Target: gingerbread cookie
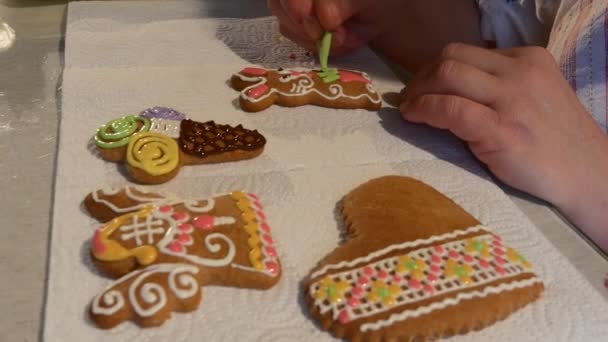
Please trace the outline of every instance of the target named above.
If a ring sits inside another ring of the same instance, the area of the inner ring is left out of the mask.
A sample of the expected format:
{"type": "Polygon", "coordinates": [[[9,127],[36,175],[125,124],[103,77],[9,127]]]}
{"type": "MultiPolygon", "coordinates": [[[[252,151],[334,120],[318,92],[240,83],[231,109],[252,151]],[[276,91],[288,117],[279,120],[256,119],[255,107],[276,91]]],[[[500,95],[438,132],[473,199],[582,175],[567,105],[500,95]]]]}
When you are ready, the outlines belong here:
{"type": "Polygon", "coordinates": [[[168,319],[173,311],[186,312],[195,310],[201,301],[201,285],[216,285],[267,290],[278,282],[281,272],[278,257],[266,218],[259,200],[254,194],[240,191],[200,200],[182,200],[127,187],[120,189],[98,190],[86,197],[85,204],[92,216],[109,220],[96,230],[91,241],[91,252],[95,266],[103,272],[117,279],[92,300],[89,310],[90,318],[100,328],[111,328],[129,319],[143,327],[158,326],[168,319]]]}
{"type": "Polygon", "coordinates": [[[305,283],[305,293],[313,317],[320,322],[323,329],[329,330],[338,337],[356,341],[404,341],[433,339],[480,329],[500,320],[539,297],[544,288],[540,279],[532,272],[530,263],[515,250],[505,245],[500,236],[492,233],[477,220],[449,199],[424,183],[407,177],[390,176],[372,180],[351,191],[341,202],[342,215],[346,224],[347,241],[328,255],[313,269],[305,283]]]}
{"type": "Polygon", "coordinates": [[[295,107],[309,104],[333,108],[378,110],[381,106],[382,99],[372,86],[370,78],[364,73],[355,71],[337,70],[337,77],[330,82],[325,82],[316,71],[272,70],[248,67],[242,70],[231,77],[231,86],[241,92],[239,101],[242,109],[248,112],[256,112],[264,110],[274,104],[289,107],[295,107]]]}
{"type": "Polygon", "coordinates": [[[183,114],[167,108],[157,107],[146,110],[137,116],[132,115],[113,120],[100,127],[97,131],[94,140],[98,150],[104,159],[115,162],[126,162],[128,172],[136,181],[146,184],[157,184],[166,182],[176,175],[182,165],[205,164],[244,160],[256,157],[262,153],[267,140],[256,130],[250,130],[240,126],[219,125],[212,121],[198,122],[187,119],[183,114]]]}

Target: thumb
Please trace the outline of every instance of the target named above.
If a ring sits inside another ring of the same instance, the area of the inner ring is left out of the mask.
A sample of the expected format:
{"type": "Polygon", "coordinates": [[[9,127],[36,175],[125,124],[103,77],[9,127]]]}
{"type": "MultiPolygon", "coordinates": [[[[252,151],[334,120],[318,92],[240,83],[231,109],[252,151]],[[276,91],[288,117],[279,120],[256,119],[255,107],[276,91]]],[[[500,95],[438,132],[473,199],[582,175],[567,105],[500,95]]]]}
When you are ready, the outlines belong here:
{"type": "Polygon", "coordinates": [[[341,26],[352,17],[359,13],[367,7],[375,2],[372,0],[321,0],[319,1],[315,1],[314,6],[314,10],[321,26],[328,31],[334,31],[341,26]]]}

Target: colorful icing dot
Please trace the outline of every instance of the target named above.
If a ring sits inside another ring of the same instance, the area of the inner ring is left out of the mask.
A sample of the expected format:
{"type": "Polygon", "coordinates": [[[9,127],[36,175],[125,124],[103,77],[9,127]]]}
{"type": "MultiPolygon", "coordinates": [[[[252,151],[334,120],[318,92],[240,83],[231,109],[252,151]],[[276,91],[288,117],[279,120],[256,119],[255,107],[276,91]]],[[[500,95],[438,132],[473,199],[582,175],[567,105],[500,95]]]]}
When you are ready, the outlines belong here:
{"type": "Polygon", "coordinates": [[[168,213],[172,211],[172,207],[169,205],[164,205],[160,207],[159,206],[159,211],[164,213],[168,213]]]}
{"type": "Polygon", "coordinates": [[[495,248],[493,251],[494,254],[497,255],[503,255],[504,253],[504,251],[500,248],[495,248]]]}
{"type": "Polygon", "coordinates": [[[256,99],[260,97],[269,91],[270,88],[265,84],[261,84],[247,91],[247,96],[256,99]]]}
{"type": "Polygon", "coordinates": [[[396,283],[400,283],[403,279],[402,277],[398,275],[394,275],[392,279],[393,282],[396,283]]]}
{"type": "Polygon", "coordinates": [[[242,69],[240,73],[247,76],[262,76],[266,74],[267,72],[267,70],[260,68],[250,67],[249,67],[242,69]]]}
{"type": "Polygon", "coordinates": [[[374,270],[370,267],[368,266],[363,269],[363,273],[367,276],[372,276],[374,272],[374,270]]]}
{"type": "Polygon", "coordinates": [[[268,246],[266,247],[265,248],[265,252],[268,256],[272,257],[276,257],[277,255],[276,249],[272,247],[268,246]]]}
{"type": "Polygon", "coordinates": [[[182,223],[178,225],[178,229],[181,231],[186,232],[190,232],[192,229],[192,225],[191,225],[187,223],[182,223]]]}
{"type": "Polygon", "coordinates": [[[441,263],[442,259],[437,255],[433,254],[431,257],[431,262],[435,264],[437,264],[441,263]]]}
{"type": "Polygon", "coordinates": [[[181,243],[178,242],[180,241],[173,240],[168,246],[169,249],[174,252],[178,253],[182,252],[184,248],[183,247],[181,243]]]}
{"type": "Polygon", "coordinates": [[[262,211],[263,210],[263,206],[257,201],[255,201],[254,200],[253,205],[258,211],[262,211]]]}
{"type": "Polygon", "coordinates": [[[438,246],[434,246],[433,248],[436,253],[440,254],[440,255],[444,253],[445,249],[444,250],[443,246],[437,245],[438,246]]]}
{"type": "Polygon", "coordinates": [[[385,306],[390,306],[394,305],[395,301],[394,300],[394,296],[400,293],[401,289],[400,287],[394,284],[390,285],[387,284],[382,281],[377,281],[373,283],[372,291],[368,295],[368,300],[375,302],[382,302],[385,306]]]}
{"type": "Polygon", "coordinates": [[[358,282],[361,286],[365,286],[364,287],[368,285],[370,281],[368,280],[370,279],[364,276],[363,276],[359,278],[358,282]]]}
{"type": "Polygon", "coordinates": [[[378,278],[383,279],[387,277],[388,275],[386,271],[382,270],[379,270],[377,274],[378,278]]]}
{"type": "Polygon", "coordinates": [[[466,263],[472,263],[474,260],[475,259],[471,256],[469,255],[465,255],[464,254],[463,259],[466,263]]]}
{"type": "Polygon", "coordinates": [[[353,297],[351,297],[347,302],[348,306],[354,308],[358,307],[360,303],[358,299],[353,297]]]}
{"type": "Polygon", "coordinates": [[[437,276],[433,274],[429,274],[427,277],[428,281],[432,283],[436,283],[434,282],[438,281],[438,277],[437,276]]]}
{"type": "Polygon", "coordinates": [[[273,244],[273,240],[271,236],[267,234],[264,234],[263,233],[262,238],[267,244],[271,245],[273,244]]]}
{"type": "Polygon", "coordinates": [[[423,289],[426,293],[431,294],[434,292],[434,288],[428,284],[425,284],[423,287],[423,289]]]}
{"type": "Polygon", "coordinates": [[[338,316],[338,319],[340,323],[345,324],[349,322],[350,320],[350,318],[347,311],[345,310],[342,310],[338,316]]]}
{"type": "Polygon", "coordinates": [[[451,250],[448,254],[449,257],[453,259],[457,259],[456,260],[460,258],[460,254],[457,252],[453,250],[451,250]]]}
{"type": "Polygon", "coordinates": [[[270,273],[274,275],[277,274],[279,269],[279,265],[277,263],[269,261],[270,262],[266,262],[265,267],[266,265],[266,268],[270,273]]]}
{"type": "Polygon", "coordinates": [[[505,262],[506,261],[502,258],[498,256],[496,257],[495,258],[495,262],[499,265],[503,265],[505,262]]]}
{"type": "Polygon", "coordinates": [[[264,232],[268,233],[270,230],[270,228],[267,223],[263,223],[261,226],[261,228],[264,232]]]}
{"type": "Polygon", "coordinates": [[[408,283],[409,287],[413,288],[414,289],[419,289],[421,287],[421,283],[418,281],[414,279],[410,279],[408,283]]]}
{"type": "Polygon", "coordinates": [[[503,275],[505,274],[505,270],[501,267],[500,266],[496,266],[495,269],[495,270],[498,274],[503,275]]]}
{"type": "Polygon", "coordinates": [[[178,235],[177,240],[178,241],[182,244],[188,244],[192,241],[192,237],[188,234],[184,233],[178,235]]]}
{"type": "Polygon", "coordinates": [[[186,218],[186,214],[182,212],[176,212],[172,214],[172,218],[176,220],[176,221],[180,221],[185,219],[186,218]]]}
{"type": "Polygon", "coordinates": [[[319,289],[316,291],[315,296],[318,300],[327,300],[332,303],[341,303],[344,299],[344,294],[346,290],[349,286],[347,282],[341,281],[336,281],[328,276],[321,280],[319,284],[319,289]]]}
{"type": "Polygon", "coordinates": [[[211,229],[214,225],[214,219],[212,216],[206,215],[201,215],[196,217],[192,220],[193,226],[199,229],[206,230],[207,230],[211,229]]]}
{"type": "Polygon", "coordinates": [[[354,296],[359,297],[363,295],[364,291],[362,287],[360,286],[355,286],[352,290],[353,297],[354,296]]]}
{"type": "Polygon", "coordinates": [[[260,219],[261,220],[263,221],[267,219],[266,218],[265,214],[261,211],[256,211],[256,213],[260,219]]]}
{"type": "Polygon", "coordinates": [[[431,272],[436,273],[437,273],[441,272],[441,268],[439,266],[435,265],[431,265],[430,268],[431,272]]]}
{"type": "Polygon", "coordinates": [[[489,262],[485,261],[487,260],[481,259],[479,261],[479,265],[483,268],[488,268],[490,266],[489,262]]]}
{"type": "Polygon", "coordinates": [[[496,239],[495,238],[492,242],[492,243],[495,247],[499,247],[502,246],[502,242],[500,240],[496,239]]]}
{"type": "Polygon", "coordinates": [[[253,193],[247,193],[248,196],[252,199],[257,202],[259,202],[259,197],[253,193]]]}

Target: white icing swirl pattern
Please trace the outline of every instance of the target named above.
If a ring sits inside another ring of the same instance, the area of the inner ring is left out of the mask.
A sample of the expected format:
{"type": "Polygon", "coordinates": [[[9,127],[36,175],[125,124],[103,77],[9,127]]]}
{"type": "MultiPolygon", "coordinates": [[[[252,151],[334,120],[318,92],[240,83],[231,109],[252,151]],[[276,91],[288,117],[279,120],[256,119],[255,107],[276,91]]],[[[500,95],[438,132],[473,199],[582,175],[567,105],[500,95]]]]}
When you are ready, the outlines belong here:
{"type": "MultiPolygon", "coordinates": [[[[263,76],[255,77],[247,76],[237,72],[235,75],[245,82],[258,82],[249,86],[242,90],[240,95],[242,99],[252,103],[256,103],[264,100],[273,94],[277,94],[289,97],[302,96],[314,93],[329,101],[334,101],[343,98],[354,100],[358,100],[366,97],[370,102],[376,104],[381,103],[382,99],[377,95],[376,91],[369,91],[372,87],[369,83],[365,86],[370,93],[363,93],[356,95],[347,95],[344,91],[342,84],[333,83],[328,87],[330,94],[321,93],[314,85],[314,80],[306,73],[301,73],[291,76],[296,79],[302,78],[295,86],[291,88],[289,92],[284,92],[274,87],[270,87],[269,91],[258,97],[251,97],[247,95],[250,90],[267,83],[267,78],[263,76]]],[[[363,77],[369,80],[369,76],[365,73],[361,73],[363,77]]]]}

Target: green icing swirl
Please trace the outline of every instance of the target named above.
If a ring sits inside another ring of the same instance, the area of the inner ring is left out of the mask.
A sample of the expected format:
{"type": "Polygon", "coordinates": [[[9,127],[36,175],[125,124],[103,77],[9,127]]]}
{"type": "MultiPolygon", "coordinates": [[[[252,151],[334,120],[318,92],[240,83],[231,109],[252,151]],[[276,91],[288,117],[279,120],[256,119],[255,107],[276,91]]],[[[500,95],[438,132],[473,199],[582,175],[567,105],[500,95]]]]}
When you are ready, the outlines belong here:
{"type": "Polygon", "coordinates": [[[103,125],[98,129],[94,138],[95,143],[98,147],[107,149],[121,147],[127,145],[131,136],[135,133],[140,132],[148,132],[151,124],[148,118],[140,116],[129,115],[121,118],[114,119],[103,125]],[[138,123],[139,122],[143,125],[138,129],[138,123]]]}

